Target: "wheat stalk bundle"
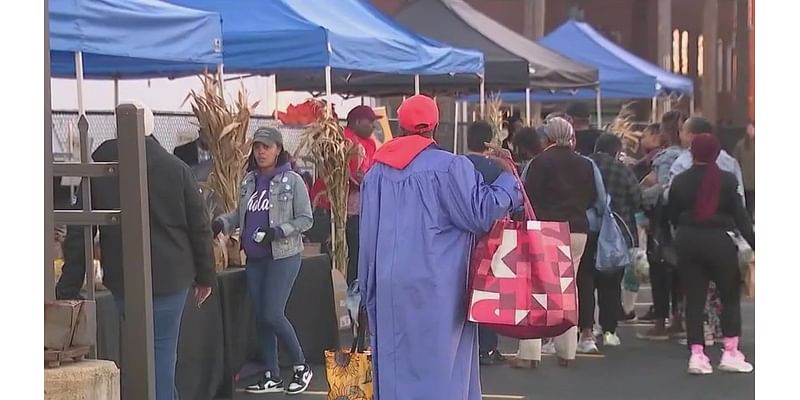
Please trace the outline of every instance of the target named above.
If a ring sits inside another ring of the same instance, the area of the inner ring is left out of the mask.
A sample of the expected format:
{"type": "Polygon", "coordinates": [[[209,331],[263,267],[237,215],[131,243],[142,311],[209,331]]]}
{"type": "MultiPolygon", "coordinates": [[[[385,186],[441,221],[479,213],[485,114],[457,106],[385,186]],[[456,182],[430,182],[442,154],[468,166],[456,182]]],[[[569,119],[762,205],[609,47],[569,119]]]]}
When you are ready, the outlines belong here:
{"type": "Polygon", "coordinates": [[[224,212],[235,210],[238,205],[240,184],[245,171],[244,165],[250,149],[247,134],[251,113],[259,103],[248,104],[248,93],[242,85],[238,92],[233,106],[229,108],[219,90],[220,81],[213,75],[204,72],[200,77],[203,87],[201,93],[191,91],[186,100],[192,100],[192,110],[198,121],[201,140],[207,145],[213,165],[212,171],[209,176],[207,186],[216,196],[219,208],[224,212]]]}
{"type": "Polygon", "coordinates": [[[324,194],[329,200],[331,207],[332,232],[331,247],[333,266],[347,277],[348,253],[345,232],[347,217],[347,202],[349,191],[349,177],[348,163],[351,157],[357,154],[356,146],[344,137],[343,130],[337,119],[330,114],[326,113],[319,117],[318,121],[307,128],[303,133],[300,145],[295,153],[295,158],[311,159],[315,165],[318,174],[324,181],[326,188],[324,194]]]}
{"type": "Polygon", "coordinates": [[[493,94],[488,101],[487,121],[492,128],[493,134],[492,143],[499,146],[502,141],[500,135],[503,129],[503,122],[504,120],[502,108],[503,104],[499,94],[493,94]]]}
{"type": "Polygon", "coordinates": [[[623,151],[627,154],[634,154],[638,151],[639,141],[641,133],[635,129],[636,114],[632,107],[632,103],[628,103],[623,105],[612,123],[610,127],[611,132],[620,138],[623,143],[623,151]]]}

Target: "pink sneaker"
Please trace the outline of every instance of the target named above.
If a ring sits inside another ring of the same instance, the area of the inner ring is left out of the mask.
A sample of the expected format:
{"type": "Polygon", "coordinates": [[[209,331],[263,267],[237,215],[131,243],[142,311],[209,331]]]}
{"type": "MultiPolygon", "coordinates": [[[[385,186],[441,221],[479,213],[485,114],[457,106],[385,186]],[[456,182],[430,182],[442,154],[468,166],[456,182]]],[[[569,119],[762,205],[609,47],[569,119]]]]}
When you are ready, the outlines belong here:
{"type": "Polygon", "coordinates": [[[737,373],[751,373],[754,369],[753,365],[747,362],[743,353],[736,349],[732,350],[727,350],[723,351],[722,357],[718,368],[722,371],[737,373]]]}
{"type": "Polygon", "coordinates": [[[690,356],[688,368],[688,373],[694,375],[702,375],[711,374],[713,371],[709,358],[703,353],[694,353],[690,356]]]}

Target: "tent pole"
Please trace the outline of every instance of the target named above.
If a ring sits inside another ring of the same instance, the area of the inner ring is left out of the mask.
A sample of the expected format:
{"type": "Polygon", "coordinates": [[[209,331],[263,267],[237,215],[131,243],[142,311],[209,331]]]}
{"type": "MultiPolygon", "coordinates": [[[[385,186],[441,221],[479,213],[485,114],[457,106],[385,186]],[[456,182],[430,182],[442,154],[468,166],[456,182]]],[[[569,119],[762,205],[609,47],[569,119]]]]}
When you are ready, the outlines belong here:
{"type": "MultiPolygon", "coordinates": [[[[273,118],[277,118],[277,113],[279,105],[279,92],[277,86],[277,75],[275,74],[276,75],[272,75],[273,87],[274,101],[273,114],[273,118]]],[[[268,78],[267,85],[269,85],[269,80],[268,78]]]]}
{"type": "Polygon", "coordinates": [[[652,124],[653,123],[657,122],[657,96],[652,97],[651,108],[651,116],[650,120],[652,124]]]}
{"type": "Polygon", "coordinates": [[[419,95],[420,93],[420,78],[419,74],[415,74],[414,79],[415,91],[415,95],[419,95]]]}
{"type": "Polygon", "coordinates": [[[118,107],[119,105],[119,79],[115,77],[114,80],[114,108],[118,107]]]}
{"type": "Polygon", "coordinates": [[[458,126],[459,120],[458,122],[459,112],[459,103],[457,99],[454,99],[454,125],[453,148],[453,153],[458,155],[458,126]]]}
{"type": "Polygon", "coordinates": [[[695,98],[693,94],[692,94],[690,98],[690,105],[689,103],[690,111],[690,115],[693,115],[695,112],[695,98]]]}
{"type": "Polygon", "coordinates": [[[77,101],[79,117],[85,115],[85,111],[83,91],[84,74],[84,70],[83,57],[82,51],[77,51],[75,54],[75,69],[76,73],[77,95],[77,101]]]}
{"type": "Polygon", "coordinates": [[[532,121],[531,116],[531,105],[530,92],[530,88],[526,88],[526,100],[525,104],[526,108],[526,125],[531,126],[532,121]]]}
{"type": "Polygon", "coordinates": [[[219,82],[219,92],[220,96],[224,98],[224,88],[223,90],[224,82],[224,71],[223,64],[221,63],[217,65],[217,70],[219,82]]]}
{"type": "Polygon", "coordinates": [[[332,97],[331,70],[331,66],[329,65],[325,67],[325,74],[326,96],[326,110],[328,117],[332,116],[332,97]]]}
{"type": "Polygon", "coordinates": [[[480,115],[481,119],[485,119],[485,80],[483,75],[480,75],[480,115]]]}
{"type": "Polygon", "coordinates": [[[596,105],[597,121],[598,129],[603,129],[602,118],[601,94],[601,93],[599,88],[597,88],[596,91],[596,105]]]}

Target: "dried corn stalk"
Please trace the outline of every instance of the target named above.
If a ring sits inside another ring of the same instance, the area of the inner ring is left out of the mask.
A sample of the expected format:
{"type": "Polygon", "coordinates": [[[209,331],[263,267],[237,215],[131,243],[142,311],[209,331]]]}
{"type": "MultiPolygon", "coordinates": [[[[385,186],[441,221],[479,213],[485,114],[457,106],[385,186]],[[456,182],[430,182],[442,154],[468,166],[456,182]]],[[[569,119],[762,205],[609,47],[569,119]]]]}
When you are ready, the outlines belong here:
{"type": "Polygon", "coordinates": [[[503,128],[503,122],[504,120],[502,108],[502,101],[499,94],[495,94],[488,100],[487,121],[492,128],[493,134],[491,143],[499,146],[503,140],[500,137],[503,128]]]}
{"type": "Polygon", "coordinates": [[[347,201],[349,189],[349,178],[348,160],[357,153],[356,146],[344,138],[343,130],[337,119],[327,114],[319,118],[318,122],[310,126],[304,131],[300,145],[294,155],[296,159],[304,158],[313,160],[318,174],[324,181],[326,188],[325,194],[331,204],[332,224],[331,253],[333,257],[333,267],[347,276],[348,254],[345,232],[345,228],[347,217],[347,201]]]}
{"type": "Polygon", "coordinates": [[[632,103],[628,103],[623,105],[612,123],[610,127],[610,131],[621,139],[623,143],[623,153],[630,155],[635,154],[638,150],[641,133],[635,129],[636,114],[632,107],[632,103]]]}
{"type": "Polygon", "coordinates": [[[247,93],[243,85],[238,92],[233,107],[229,107],[220,93],[219,87],[220,83],[216,76],[204,72],[200,77],[203,87],[200,93],[193,91],[187,96],[186,100],[192,99],[192,110],[198,121],[201,140],[207,145],[213,163],[213,167],[208,179],[207,186],[214,194],[219,203],[218,207],[224,212],[230,212],[238,206],[240,184],[244,173],[244,166],[249,150],[247,134],[251,113],[259,103],[248,104],[247,93]]]}

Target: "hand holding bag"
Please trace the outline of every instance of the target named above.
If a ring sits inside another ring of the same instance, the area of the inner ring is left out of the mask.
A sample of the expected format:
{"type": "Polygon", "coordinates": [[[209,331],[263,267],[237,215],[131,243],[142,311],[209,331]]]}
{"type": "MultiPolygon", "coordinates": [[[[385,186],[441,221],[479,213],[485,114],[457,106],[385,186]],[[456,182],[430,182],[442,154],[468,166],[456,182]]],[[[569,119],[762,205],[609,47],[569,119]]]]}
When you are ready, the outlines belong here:
{"type": "Polygon", "coordinates": [[[362,308],[359,312],[357,334],[350,349],[325,350],[325,363],[327,380],[329,387],[327,400],[370,400],[374,398],[371,354],[365,350],[366,332],[366,311],[362,308]]]}
{"type": "MultiPolygon", "coordinates": [[[[468,319],[487,326],[503,336],[526,339],[558,336],[577,324],[577,305],[575,271],[571,257],[569,224],[565,222],[545,221],[537,220],[528,196],[523,190],[525,222],[514,221],[507,217],[496,222],[487,235],[479,240],[471,256],[468,298],[468,319]]],[[[518,175],[514,172],[518,182],[522,185],[518,175]]]]}

